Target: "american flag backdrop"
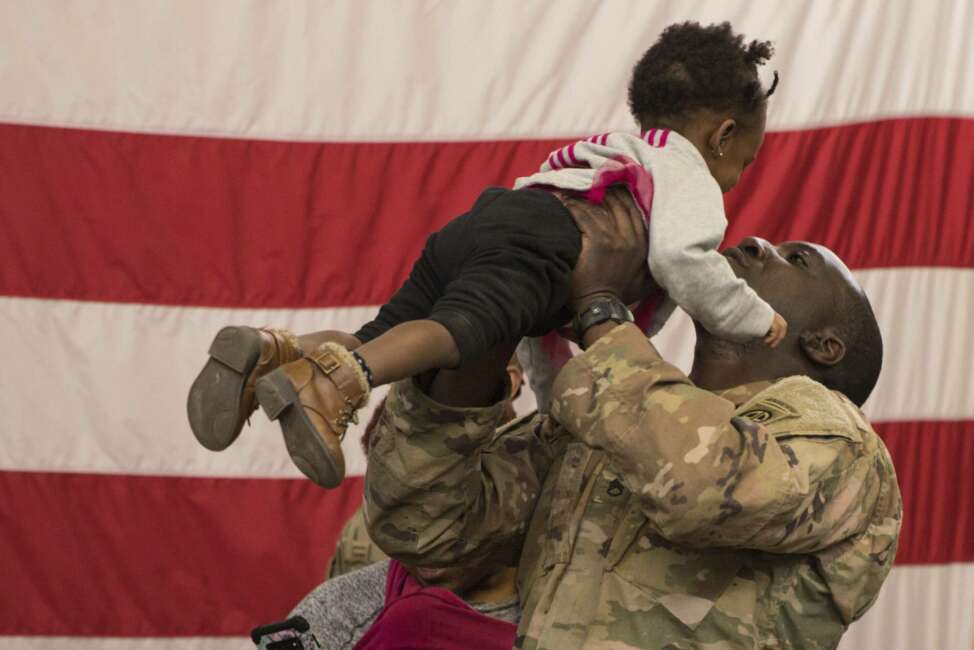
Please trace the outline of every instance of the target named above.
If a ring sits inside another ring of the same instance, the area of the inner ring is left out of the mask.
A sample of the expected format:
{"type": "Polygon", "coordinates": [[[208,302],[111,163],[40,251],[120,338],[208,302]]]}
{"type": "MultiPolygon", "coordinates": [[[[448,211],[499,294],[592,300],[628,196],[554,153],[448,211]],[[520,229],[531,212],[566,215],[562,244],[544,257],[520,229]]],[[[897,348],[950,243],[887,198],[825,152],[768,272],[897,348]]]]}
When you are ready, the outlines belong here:
{"type": "MultiPolygon", "coordinates": [[[[887,342],[884,374],[866,409],[893,455],[906,507],[898,560],[875,607],[846,635],[842,649],[971,650],[974,645],[974,5],[970,0],[860,0],[532,1],[0,0],[0,648],[245,648],[251,626],[279,619],[322,578],[338,531],[360,501],[364,463],[354,430],[344,442],[352,476],[338,490],[319,490],[292,467],[277,430],[259,415],[230,450],[213,454],[196,445],[185,418],[185,397],[212,336],[223,324],[282,325],[299,332],[330,328],[355,330],[403,280],[428,233],[468,207],[482,189],[534,171],[552,149],[578,137],[633,127],[624,99],[631,66],[668,23],[727,20],[749,37],[773,40],[781,83],[770,104],[768,137],[759,157],[727,199],[730,244],[751,233],[776,241],[806,239],[827,244],[849,263],[871,297],[887,342]]],[[[694,338],[684,318],[676,318],[657,339],[664,355],[687,368],[694,338]]]]}

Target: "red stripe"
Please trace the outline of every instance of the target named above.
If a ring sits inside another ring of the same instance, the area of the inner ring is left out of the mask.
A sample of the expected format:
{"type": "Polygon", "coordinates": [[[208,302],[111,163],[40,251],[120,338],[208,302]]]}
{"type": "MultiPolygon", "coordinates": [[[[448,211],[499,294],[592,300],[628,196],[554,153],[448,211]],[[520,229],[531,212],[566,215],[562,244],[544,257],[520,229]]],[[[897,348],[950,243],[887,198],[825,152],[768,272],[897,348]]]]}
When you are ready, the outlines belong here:
{"type": "Polygon", "coordinates": [[[603,134],[600,138],[600,144],[604,146],[607,142],[607,139],[609,134],[603,134]]]}
{"type": "Polygon", "coordinates": [[[551,154],[548,159],[547,162],[548,166],[552,169],[557,169],[560,167],[558,166],[556,158],[554,154],[551,154]]]}
{"type": "Polygon", "coordinates": [[[351,478],[335,491],[325,491],[304,480],[220,479],[0,472],[0,507],[4,523],[0,543],[0,563],[5,581],[0,593],[0,635],[134,636],[241,635],[258,624],[282,619],[304,594],[322,581],[340,528],[361,501],[362,477],[351,478]]]}
{"type": "MultiPolygon", "coordinates": [[[[0,593],[0,634],[147,636],[216,635],[242,634],[258,623],[279,619],[321,579],[338,531],[360,500],[361,478],[350,479],[337,491],[324,491],[303,480],[173,478],[19,472],[0,472],[0,511],[4,534],[0,535],[0,561],[5,581],[0,593]]],[[[892,453],[905,503],[904,525],[897,560],[899,564],[974,562],[974,421],[884,423],[877,427],[892,453]]]]}
{"type": "Polygon", "coordinates": [[[895,120],[769,135],[755,163],[747,170],[737,188],[726,199],[731,222],[725,241],[735,241],[755,232],[772,241],[806,239],[830,245],[851,267],[945,266],[974,267],[974,242],[970,225],[974,215],[974,119],[920,118],[895,120]]]}
{"type": "Polygon", "coordinates": [[[665,147],[668,137],[670,130],[666,129],[662,130],[659,144],[657,145],[661,148],[665,147]]]}
{"type": "MultiPolygon", "coordinates": [[[[187,305],[290,307],[383,303],[407,273],[427,234],[469,207],[481,190],[490,185],[510,185],[517,176],[531,174],[550,152],[566,143],[552,140],[443,143],[294,143],[164,136],[0,125],[0,294],[41,297],[187,305]],[[368,281],[348,271],[368,263],[368,281]]],[[[728,199],[730,243],[755,232],[770,240],[807,239],[831,245],[853,268],[924,265],[974,267],[974,241],[970,228],[974,207],[974,118],[897,120],[806,131],[769,134],[760,156],[728,199]]]]}
{"type": "Polygon", "coordinates": [[[653,140],[656,134],[657,130],[656,128],[651,128],[646,134],[645,139],[647,143],[651,146],[653,146],[653,140]]]}
{"type": "Polygon", "coordinates": [[[974,440],[974,420],[959,421],[888,422],[875,425],[893,459],[904,503],[904,517],[897,562],[903,564],[943,563],[974,560],[974,440]]]}

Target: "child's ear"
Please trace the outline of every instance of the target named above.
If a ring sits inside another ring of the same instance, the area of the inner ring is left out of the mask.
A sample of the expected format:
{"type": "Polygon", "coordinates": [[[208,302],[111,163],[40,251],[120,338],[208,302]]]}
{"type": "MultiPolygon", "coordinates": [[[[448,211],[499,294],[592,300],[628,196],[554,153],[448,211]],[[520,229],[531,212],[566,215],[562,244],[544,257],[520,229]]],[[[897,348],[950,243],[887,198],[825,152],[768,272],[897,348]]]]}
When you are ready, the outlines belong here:
{"type": "Polygon", "coordinates": [[[722,150],[724,146],[735,133],[737,129],[737,125],[735,120],[729,118],[722,121],[712,133],[708,143],[712,152],[718,157],[722,154],[722,150]]]}
{"type": "Polygon", "coordinates": [[[736,132],[737,128],[736,121],[732,119],[726,119],[721,124],[718,130],[721,134],[721,143],[724,143],[732,137],[736,132]]]}

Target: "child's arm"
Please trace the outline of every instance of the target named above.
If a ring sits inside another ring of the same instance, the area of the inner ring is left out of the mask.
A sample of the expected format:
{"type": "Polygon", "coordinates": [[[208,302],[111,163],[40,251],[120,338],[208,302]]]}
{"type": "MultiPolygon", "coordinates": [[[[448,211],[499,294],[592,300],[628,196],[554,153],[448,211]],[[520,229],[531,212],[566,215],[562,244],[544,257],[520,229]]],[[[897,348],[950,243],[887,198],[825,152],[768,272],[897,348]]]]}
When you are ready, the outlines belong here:
{"type": "Polygon", "coordinates": [[[668,293],[670,298],[710,332],[732,341],[743,342],[767,337],[767,343],[776,345],[784,336],[785,324],[769,304],[762,299],[741,279],[736,277],[727,260],[717,250],[726,229],[722,195],[718,186],[707,170],[698,161],[675,159],[653,170],[655,191],[650,225],[649,265],[654,278],[668,293]]]}

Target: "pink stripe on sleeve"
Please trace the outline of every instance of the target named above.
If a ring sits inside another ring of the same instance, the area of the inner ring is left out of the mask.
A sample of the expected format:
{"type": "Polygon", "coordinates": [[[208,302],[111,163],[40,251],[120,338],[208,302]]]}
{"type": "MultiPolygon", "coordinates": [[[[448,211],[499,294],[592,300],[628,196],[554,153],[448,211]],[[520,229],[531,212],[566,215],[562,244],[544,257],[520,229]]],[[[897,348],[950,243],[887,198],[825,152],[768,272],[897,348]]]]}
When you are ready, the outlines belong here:
{"type": "Polygon", "coordinates": [[[609,134],[603,134],[600,138],[601,142],[599,143],[604,146],[606,145],[607,139],[609,134]]]}
{"type": "Polygon", "coordinates": [[[563,149],[558,150],[557,155],[558,163],[559,161],[561,167],[568,167],[569,165],[565,157],[565,148],[561,148],[563,149]]]}
{"type": "Polygon", "coordinates": [[[666,130],[662,130],[660,140],[658,145],[660,148],[665,147],[670,131],[669,129],[664,129],[666,130]]]}
{"type": "Polygon", "coordinates": [[[576,166],[580,166],[580,164],[574,153],[575,143],[573,143],[567,148],[568,156],[571,161],[572,165],[576,166]]]}
{"type": "Polygon", "coordinates": [[[653,141],[655,137],[657,131],[656,127],[648,131],[645,136],[645,139],[648,144],[652,146],[654,143],[653,141]]]}
{"type": "Polygon", "coordinates": [[[553,153],[551,156],[550,154],[548,161],[547,160],[548,166],[552,169],[558,169],[558,166],[553,153]]]}

